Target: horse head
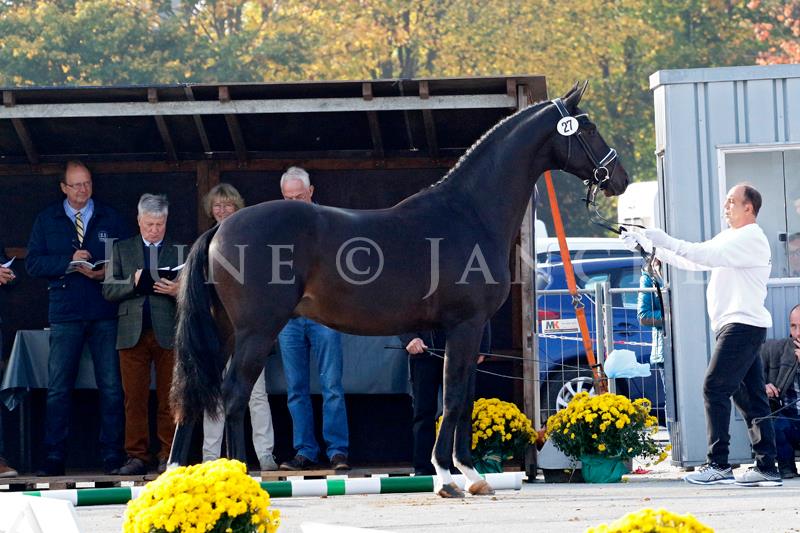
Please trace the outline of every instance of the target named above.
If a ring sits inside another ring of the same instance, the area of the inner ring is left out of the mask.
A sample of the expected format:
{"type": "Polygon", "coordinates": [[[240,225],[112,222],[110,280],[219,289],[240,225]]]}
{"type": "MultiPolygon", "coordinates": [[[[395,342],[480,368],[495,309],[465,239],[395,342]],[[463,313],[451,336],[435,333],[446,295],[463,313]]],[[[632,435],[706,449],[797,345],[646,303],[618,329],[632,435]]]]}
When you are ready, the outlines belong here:
{"type": "Polygon", "coordinates": [[[629,178],[614,149],[609,146],[598,131],[596,125],[589,119],[588,114],[581,110],[578,105],[588,85],[587,81],[581,86],[577,83],[561,98],[554,99],[553,102],[561,117],[557,125],[558,134],[554,136],[553,148],[555,152],[556,160],[560,162],[560,169],[579,177],[589,185],[598,187],[607,196],[619,195],[624,192],[629,182],[629,178]]]}

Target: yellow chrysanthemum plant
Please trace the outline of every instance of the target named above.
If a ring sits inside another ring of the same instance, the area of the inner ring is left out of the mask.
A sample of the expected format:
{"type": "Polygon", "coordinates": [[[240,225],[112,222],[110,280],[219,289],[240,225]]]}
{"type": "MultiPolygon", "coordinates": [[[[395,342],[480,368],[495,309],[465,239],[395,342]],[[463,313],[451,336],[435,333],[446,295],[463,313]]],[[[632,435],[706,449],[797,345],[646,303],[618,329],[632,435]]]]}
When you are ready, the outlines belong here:
{"type": "Polygon", "coordinates": [[[649,400],[643,398],[632,401],[624,396],[608,393],[592,396],[585,392],[581,392],[574,397],[567,406],[550,417],[547,422],[547,437],[567,456],[583,462],[586,470],[586,463],[597,457],[627,459],[638,457],[653,458],[655,463],[664,460],[667,456],[667,451],[661,449],[652,436],[658,431],[657,417],[650,415],[651,407],[649,400]]]}
{"type": "Polygon", "coordinates": [[[608,525],[606,524],[587,529],[586,533],[618,533],[641,532],[684,533],[714,533],[713,529],[700,522],[690,514],[682,515],[671,512],[665,509],[654,510],[649,508],[630,513],[608,525]]]}
{"type": "Polygon", "coordinates": [[[239,461],[224,459],[169,470],[147,485],[139,496],[127,504],[122,533],[274,533],[280,524],[279,511],[269,509],[270,498],[257,481],[247,475],[246,466],[239,461]]]}
{"type": "Polygon", "coordinates": [[[481,473],[496,472],[502,472],[502,466],[504,461],[517,457],[521,457],[527,446],[534,443],[536,439],[536,433],[529,418],[525,416],[515,404],[494,398],[490,399],[481,398],[474,402],[472,417],[472,455],[475,468],[481,473]]]}

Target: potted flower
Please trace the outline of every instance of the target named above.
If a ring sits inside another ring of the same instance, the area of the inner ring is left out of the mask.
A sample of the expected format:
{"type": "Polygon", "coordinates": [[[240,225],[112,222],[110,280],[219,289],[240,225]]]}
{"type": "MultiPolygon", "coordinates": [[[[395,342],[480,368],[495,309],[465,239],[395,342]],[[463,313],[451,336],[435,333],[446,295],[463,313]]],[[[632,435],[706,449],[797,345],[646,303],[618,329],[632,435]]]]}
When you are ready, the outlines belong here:
{"type": "Polygon", "coordinates": [[[618,482],[627,471],[624,462],[634,457],[643,456],[663,460],[667,455],[652,438],[657,431],[657,418],[650,414],[650,401],[643,398],[632,401],[623,396],[609,393],[595,396],[582,392],[575,396],[565,408],[551,416],[547,422],[547,435],[556,447],[572,458],[581,461],[583,478],[589,483],[618,482]]]}
{"type": "Polygon", "coordinates": [[[207,532],[216,533],[274,533],[279,527],[279,511],[269,509],[270,498],[257,481],[247,475],[246,466],[239,461],[223,459],[169,470],[147,485],[139,496],[128,504],[125,514],[123,533],[207,532]]]}
{"type": "Polygon", "coordinates": [[[474,466],[479,473],[503,472],[503,462],[516,457],[521,457],[527,446],[535,442],[537,435],[533,429],[531,421],[519,409],[515,404],[494,398],[490,399],[481,398],[474,402],[472,414],[472,455],[474,466]]]}

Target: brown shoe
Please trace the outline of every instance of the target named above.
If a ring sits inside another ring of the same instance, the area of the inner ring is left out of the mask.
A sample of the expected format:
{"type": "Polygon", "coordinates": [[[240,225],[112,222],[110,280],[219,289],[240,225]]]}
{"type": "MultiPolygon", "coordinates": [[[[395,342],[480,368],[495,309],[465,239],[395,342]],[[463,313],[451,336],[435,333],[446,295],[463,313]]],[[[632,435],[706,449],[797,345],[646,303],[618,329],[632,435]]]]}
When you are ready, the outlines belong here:
{"type": "Polygon", "coordinates": [[[334,470],[349,470],[350,468],[347,456],[343,454],[337,454],[330,458],[330,462],[331,466],[334,470]]]}
{"type": "Polygon", "coordinates": [[[9,478],[18,476],[18,472],[7,464],[7,462],[0,456],[0,478],[9,478]]]}
{"type": "Polygon", "coordinates": [[[147,467],[144,461],[138,458],[134,457],[129,457],[126,462],[123,466],[119,468],[118,475],[143,475],[147,473],[147,467]]]}

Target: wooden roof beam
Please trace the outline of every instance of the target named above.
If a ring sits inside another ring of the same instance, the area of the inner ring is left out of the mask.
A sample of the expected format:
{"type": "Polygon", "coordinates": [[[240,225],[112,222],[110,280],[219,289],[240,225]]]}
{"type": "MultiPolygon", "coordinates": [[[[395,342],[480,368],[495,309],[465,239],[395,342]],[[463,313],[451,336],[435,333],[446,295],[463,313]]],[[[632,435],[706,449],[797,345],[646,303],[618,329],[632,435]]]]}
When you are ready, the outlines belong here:
{"type": "MultiPolygon", "coordinates": [[[[241,162],[247,161],[247,151],[242,133],[237,116],[234,114],[227,113],[224,115],[231,138],[233,142],[237,158],[241,162]]],[[[219,101],[223,104],[231,103],[230,93],[228,87],[222,85],[219,89],[219,101]]]]}
{"type": "MultiPolygon", "coordinates": [[[[209,140],[202,120],[202,116],[198,114],[194,114],[193,119],[200,138],[203,149],[207,157],[211,157],[212,153],[209,140]]],[[[190,86],[184,87],[184,92],[188,101],[195,102],[194,94],[190,86]]]]}
{"type": "MultiPolygon", "coordinates": [[[[414,111],[424,109],[517,109],[517,99],[506,94],[479,94],[475,95],[435,95],[423,100],[416,96],[386,96],[367,101],[363,97],[304,99],[278,99],[213,101],[166,101],[153,104],[146,102],[107,102],[40,104],[27,104],[0,108],[0,119],[24,118],[89,118],[100,117],[151,116],[155,113],[163,116],[184,115],[264,114],[285,113],[390,111],[414,111]]],[[[220,93],[228,93],[227,87],[220,87],[220,93]]]]}
{"type": "MultiPolygon", "coordinates": [[[[163,116],[157,114],[153,116],[166,151],[167,159],[171,161],[177,161],[177,155],[174,144],[163,116]]],[[[157,104],[158,100],[157,89],[153,88],[148,88],[148,102],[152,104],[157,104]]]]}
{"type": "MultiPolygon", "coordinates": [[[[28,159],[29,163],[34,166],[39,164],[39,156],[23,119],[19,118],[11,118],[12,124],[21,143],[28,159]]],[[[9,91],[3,91],[3,104],[4,108],[10,108],[15,106],[15,98],[13,92],[9,91]]]]}
{"type": "MultiPolygon", "coordinates": [[[[380,127],[376,111],[366,111],[373,145],[373,150],[376,158],[384,158],[385,154],[380,127]]],[[[362,85],[362,96],[365,101],[373,101],[372,84],[368,82],[364,82],[362,85]]]]}
{"type": "MultiPolygon", "coordinates": [[[[422,111],[424,124],[430,157],[437,158],[439,154],[438,140],[436,134],[435,124],[432,111],[429,109],[422,109],[422,111]]],[[[419,88],[419,95],[422,100],[428,100],[430,97],[429,86],[428,81],[420,81],[419,88]]]]}

